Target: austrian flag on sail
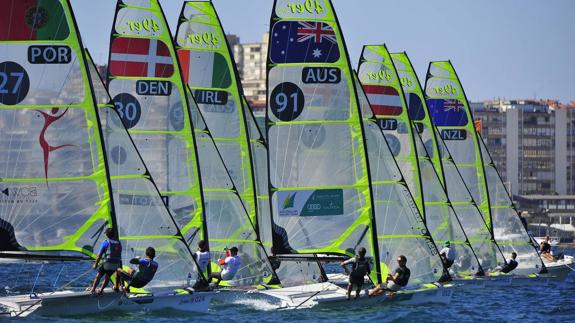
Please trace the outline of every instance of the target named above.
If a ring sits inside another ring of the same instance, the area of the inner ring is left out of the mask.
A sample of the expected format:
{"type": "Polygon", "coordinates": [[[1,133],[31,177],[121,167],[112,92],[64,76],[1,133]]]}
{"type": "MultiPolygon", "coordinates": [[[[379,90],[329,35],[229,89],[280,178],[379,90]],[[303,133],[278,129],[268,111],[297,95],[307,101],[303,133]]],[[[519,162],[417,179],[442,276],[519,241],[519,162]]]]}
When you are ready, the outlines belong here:
{"type": "Polygon", "coordinates": [[[391,115],[393,116],[400,115],[402,111],[402,104],[401,99],[398,92],[395,88],[389,86],[369,85],[363,85],[364,92],[365,92],[371,105],[371,107],[375,115],[391,115]]]}
{"type": "Polygon", "coordinates": [[[109,70],[112,75],[117,76],[146,77],[169,77],[175,72],[169,50],[165,43],[156,39],[130,38],[124,38],[120,37],[114,39],[111,48],[111,53],[109,70]]]}

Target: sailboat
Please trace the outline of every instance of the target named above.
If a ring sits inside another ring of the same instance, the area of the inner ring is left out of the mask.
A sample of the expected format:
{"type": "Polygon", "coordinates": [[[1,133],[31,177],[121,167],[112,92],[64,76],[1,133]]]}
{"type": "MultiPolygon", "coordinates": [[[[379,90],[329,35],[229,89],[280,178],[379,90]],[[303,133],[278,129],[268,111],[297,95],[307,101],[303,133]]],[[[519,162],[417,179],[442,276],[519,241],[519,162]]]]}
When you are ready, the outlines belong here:
{"type": "Polygon", "coordinates": [[[9,94],[2,95],[2,135],[17,146],[4,146],[1,161],[4,165],[3,184],[13,193],[25,188],[34,190],[35,198],[16,203],[22,195],[14,194],[2,202],[2,222],[9,223],[15,240],[12,247],[2,250],[2,257],[34,259],[67,260],[81,259],[77,266],[82,266],[96,257],[94,247],[101,239],[102,230],[112,226],[123,245],[122,258],[124,262],[143,253],[147,246],[155,246],[160,267],[153,280],[138,294],[103,293],[99,298],[65,285],[53,292],[1,297],[0,302],[13,316],[44,315],[76,315],[115,310],[151,310],[169,308],[198,312],[206,312],[213,292],[198,293],[185,289],[188,273],[198,271],[198,267],[173,218],[163,202],[155,185],[116,112],[111,107],[109,98],[90,58],[84,50],[69,2],[53,0],[34,5],[11,2],[3,3],[11,20],[4,20],[0,37],[2,72],[12,77],[9,94]],[[22,22],[21,28],[14,28],[14,22],[22,22]]]}
{"type": "MultiPolygon", "coordinates": [[[[469,244],[479,261],[479,268],[484,271],[482,277],[478,282],[478,277],[460,277],[469,285],[482,286],[486,284],[507,285],[511,283],[511,277],[504,277],[500,275],[495,278],[491,277],[493,269],[505,261],[502,253],[491,235],[489,228],[486,224],[484,219],[460,174],[447,148],[431,120],[421,86],[407,54],[406,52],[391,54],[395,66],[407,100],[410,119],[413,123],[414,132],[421,138],[420,145],[416,145],[419,157],[430,161],[436,171],[438,177],[447,194],[451,206],[455,212],[457,221],[461,224],[466,238],[465,244],[469,244]],[[421,147],[426,148],[421,152],[421,147]]],[[[443,226],[450,230],[451,226],[443,226]]]]}
{"type": "Polygon", "coordinates": [[[198,240],[203,239],[208,242],[212,258],[210,271],[219,271],[216,258],[225,258],[225,250],[234,246],[238,248],[242,266],[232,280],[222,282],[219,286],[237,289],[248,289],[272,280],[274,273],[260,242],[246,206],[233,180],[233,173],[226,168],[222,160],[224,150],[214,143],[213,132],[205,118],[205,112],[200,110],[182,77],[180,65],[170,31],[159,2],[155,0],[138,1],[137,5],[128,1],[118,1],[114,26],[112,33],[109,63],[109,88],[117,109],[130,106],[135,107],[134,120],[125,120],[138,148],[150,166],[150,172],[154,178],[161,179],[160,190],[174,213],[191,248],[195,247],[198,240]],[[147,30],[144,25],[139,26],[136,22],[148,25],[147,30]]]}
{"type": "MultiPolygon", "coordinates": [[[[384,171],[391,162],[395,166],[391,153],[385,157],[377,154],[377,149],[369,149],[368,145],[387,144],[378,129],[379,140],[370,138],[364,125],[357,94],[357,88],[337,19],[330,1],[314,1],[307,4],[275,0],[270,26],[270,46],[268,56],[268,106],[266,116],[270,194],[273,221],[283,232],[283,240],[292,248],[292,254],[279,255],[283,264],[291,257],[312,262],[319,258],[323,261],[333,261],[353,257],[358,246],[365,247],[373,261],[370,279],[375,283],[381,283],[384,277],[391,272],[389,267],[399,254],[406,254],[412,271],[411,287],[395,294],[393,299],[410,303],[431,302],[449,302],[453,290],[426,283],[436,280],[443,274],[443,267],[420,216],[409,216],[415,210],[407,198],[409,194],[405,188],[397,188],[372,176],[372,169],[381,169],[377,176],[398,176],[384,171]]],[[[330,282],[317,282],[261,292],[281,300],[282,307],[292,308],[321,306],[337,306],[346,301],[346,290],[330,282]]],[[[374,304],[390,301],[388,297],[361,297],[355,304],[374,304]]]]}
{"type": "Polygon", "coordinates": [[[512,273],[516,275],[530,275],[543,273],[547,271],[530,236],[527,232],[484,144],[474,127],[472,112],[459,79],[450,61],[435,61],[430,63],[428,70],[425,88],[426,99],[432,119],[450,152],[453,159],[468,186],[474,199],[477,203],[495,240],[507,258],[513,252],[517,252],[519,265],[512,273]]]}
{"type": "Polygon", "coordinates": [[[401,80],[406,80],[404,75],[400,78],[390,54],[385,45],[364,46],[359,65],[359,75],[362,86],[368,97],[371,107],[379,125],[401,170],[403,178],[413,195],[416,206],[439,249],[445,240],[451,243],[458,255],[451,268],[454,278],[471,278],[475,275],[483,275],[484,271],[471,245],[441,181],[427,153],[419,133],[426,129],[412,121],[421,117],[421,111],[414,107],[420,101],[419,97],[410,93],[404,94],[401,80]],[[406,103],[406,97],[412,107],[406,103]]]}

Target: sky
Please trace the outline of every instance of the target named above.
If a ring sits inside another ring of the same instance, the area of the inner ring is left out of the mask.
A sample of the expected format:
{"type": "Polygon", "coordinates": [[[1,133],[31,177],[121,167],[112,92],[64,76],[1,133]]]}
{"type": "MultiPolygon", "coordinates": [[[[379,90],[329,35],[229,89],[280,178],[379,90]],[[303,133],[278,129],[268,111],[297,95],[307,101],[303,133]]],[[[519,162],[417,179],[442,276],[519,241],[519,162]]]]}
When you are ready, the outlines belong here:
{"type": "MultiPolygon", "coordinates": [[[[352,66],[356,67],[363,45],[385,43],[391,52],[407,51],[421,81],[424,82],[429,60],[451,60],[471,101],[495,99],[557,99],[564,103],[575,99],[575,0],[569,0],[384,0],[333,0],[334,5],[350,55],[352,66]]],[[[264,32],[268,31],[273,0],[212,0],[226,32],[240,36],[241,42],[260,42],[264,32]]],[[[108,53],[109,37],[115,9],[115,0],[70,0],[77,19],[84,43],[98,64],[106,63],[108,53]]],[[[173,34],[176,29],[176,23],[184,0],[160,0],[173,34]]]]}

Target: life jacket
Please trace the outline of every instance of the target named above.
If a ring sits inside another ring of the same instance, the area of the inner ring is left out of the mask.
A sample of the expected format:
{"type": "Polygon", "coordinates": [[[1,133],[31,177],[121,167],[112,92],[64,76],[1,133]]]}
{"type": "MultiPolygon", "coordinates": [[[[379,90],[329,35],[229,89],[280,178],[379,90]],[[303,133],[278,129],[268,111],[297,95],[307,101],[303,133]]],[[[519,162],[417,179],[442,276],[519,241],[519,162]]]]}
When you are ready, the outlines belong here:
{"type": "Polygon", "coordinates": [[[364,257],[363,259],[356,257],[350,275],[357,277],[364,277],[369,271],[370,267],[368,259],[364,257]]]}
{"type": "Polygon", "coordinates": [[[105,260],[109,262],[117,262],[121,260],[122,248],[121,244],[119,241],[111,239],[107,239],[108,243],[109,243],[108,250],[107,249],[105,260]]]}
{"type": "Polygon", "coordinates": [[[149,259],[146,259],[147,263],[148,264],[142,264],[142,262],[140,262],[138,271],[135,277],[135,279],[136,279],[142,282],[146,283],[150,282],[153,278],[158,268],[158,263],[153,260],[149,259]]]}
{"type": "Polygon", "coordinates": [[[399,273],[399,275],[396,281],[394,282],[398,285],[402,287],[405,287],[408,283],[410,276],[410,270],[406,267],[403,268],[399,267],[398,270],[395,271],[399,273]]]}

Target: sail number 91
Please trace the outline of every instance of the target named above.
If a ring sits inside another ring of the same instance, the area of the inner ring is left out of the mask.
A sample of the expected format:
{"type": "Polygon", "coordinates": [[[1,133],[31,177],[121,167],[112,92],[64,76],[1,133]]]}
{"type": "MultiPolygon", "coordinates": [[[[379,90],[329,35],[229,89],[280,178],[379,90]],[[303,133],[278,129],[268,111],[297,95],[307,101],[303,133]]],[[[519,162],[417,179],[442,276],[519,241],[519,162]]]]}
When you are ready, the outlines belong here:
{"type": "Polygon", "coordinates": [[[307,0],[303,3],[288,3],[287,5],[291,10],[292,13],[302,13],[306,12],[314,14],[320,14],[325,10],[321,4],[320,1],[316,0],[307,0]]]}
{"type": "Polygon", "coordinates": [[[146,18],[140,21],[127,21],[128,26],[131,31],[140,31],[143,29],[147,31],[152,31],[157,32],[160,28],[157,22],[153,19],[146,18]]]}
{"type": "Polygon", "coordinates": [[[270,107],[273,114],[281,121],[291,121],[297,118],[302,112],[304,105],[304,96],[303,92],[295,83],[285,82],[276,86],[273,90],[270,97],[270,107]]]}

